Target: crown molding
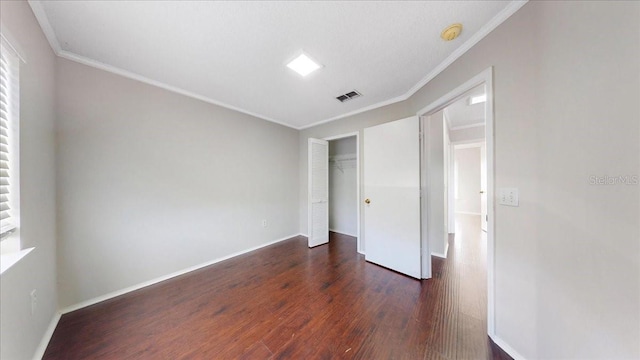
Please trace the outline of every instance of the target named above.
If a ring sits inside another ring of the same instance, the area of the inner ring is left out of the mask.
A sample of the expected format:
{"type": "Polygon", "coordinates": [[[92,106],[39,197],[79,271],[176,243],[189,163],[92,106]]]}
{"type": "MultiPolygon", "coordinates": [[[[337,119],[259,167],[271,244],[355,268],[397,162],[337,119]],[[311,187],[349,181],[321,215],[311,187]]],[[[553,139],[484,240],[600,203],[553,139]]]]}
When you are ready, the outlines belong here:
{"type": "Polygon", "coordinates": [[[31,8],[36,18],[36,19],[44,33],[45,36],[54,52],[58,55],[62,49],[57,39],[57,37],[49,21],[45,11],[40,0],[28,0],[27,2],[31,8]]]}
{"type": "Polygon", "coordinates": [[[82,56],[63,50],[61,50],[57,55],[62,58],[115,74],[144,83],[154,86],[179,94],[222,107],[248,115],[284,126],[296,129],[292,125],[275,120],[265,116],[255,113],[215,100],[190,91],[142,76],[135,73],[82,56]]]}
{"type": "Polygon", "coordinates": [[[438,75],[496,28],[526,4],[529,0],[513,0],[477,32],[430,72],[403,95],[381,102],[347,113],[331,118],[300,127],[299,130],[302,130],[361,113],[395,103],[407,100],[434,78],[438,75]]]}
{"type": "Polygon", "coordinates": [[[330,118],[318,121],[308,125],[296,126],[227,104],[199,94],[176,87],[159,81],[153,80],[132,72],[110,65],[106,64],[63,50],[60,45],[53,29],[42,6],[42,0],[27,0],[51,47],[57,56],[129,78],[176,93],[229,109],[264,120],[297,130],[303,130],[393,104],[399,102],[405,101],[459,58],[528,2],[528,0],[513,0],[477,32],[404,94],[399,96],[330,118]]]}
{"type": "Polygon", "coordinates": [[[428,74],[416,84],[405,94],[406,98],[411,96],[433,79],[464,54],[512,15],[526,4],[529,0],[515,0],[511,2],[501,11],[464,43],[446,58],[428,74]]]}

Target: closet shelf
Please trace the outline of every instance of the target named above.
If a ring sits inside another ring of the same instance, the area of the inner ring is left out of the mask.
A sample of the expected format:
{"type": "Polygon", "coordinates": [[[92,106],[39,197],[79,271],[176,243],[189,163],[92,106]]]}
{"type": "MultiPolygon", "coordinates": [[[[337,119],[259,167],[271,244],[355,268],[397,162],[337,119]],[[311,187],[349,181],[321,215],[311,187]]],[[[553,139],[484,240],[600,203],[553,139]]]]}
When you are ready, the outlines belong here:
{"type": "Polygon", "coordinates": [[[355,160],[357,159],[356,154],[345,154],[343,155],[334,155],[329,157],[329,161],[331,162],[346,161],[355,160]]]}

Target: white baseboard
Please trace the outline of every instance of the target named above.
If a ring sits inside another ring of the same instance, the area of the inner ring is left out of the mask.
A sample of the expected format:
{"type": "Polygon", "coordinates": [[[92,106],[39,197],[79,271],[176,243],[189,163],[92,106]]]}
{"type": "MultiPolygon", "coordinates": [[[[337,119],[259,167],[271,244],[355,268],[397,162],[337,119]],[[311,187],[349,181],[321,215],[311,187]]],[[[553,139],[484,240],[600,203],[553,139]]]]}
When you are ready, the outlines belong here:
{"type": "Polygon", "coordinates": [[[297,235],[299,236],[308,237],[306,238],[310,237],[306,234],[301,233],[297,235]]]}
{"type": "Polygon", "coordinates": [[[526,358],[519,353],[498,336],[494,335],[495,336],[490,336],[493,341],[497,345],[515,360],[526,360],[526,358]]]}
{"type": "Polygon", "coordinates": [[[61,317],[61,312],[56,312],[53,317],[49,325],[42,338],[40,343],[37,348],[33,358],[35,360],[41,360],[46,350],[59,321],[61,317]]]}
{"type": "Polygon", "coordinates": [[[353,237],[357,237],[357,235],[353,234],[347,232],[334,229],[329,228],[331,229],[329,229],[330,232],[334,232],[340,234],[353,237]]]}
{"type": "Polygon", "coordinates": [[[228,259],[280,242],[286,240],[293,238],[302,234],[295,234],[282,238],[241,251],[197,265],[181,270],[144,282],[119,290],[100,296],[72,305],[59,310],[61,314],[65,314],[118,296],[161,282],[199,269],[228,259]]]}
{"type": "Polygon", "coordinates": [[[475,215],[480,216],[481,214],[482,213],[474,212],[457,211],[454,213],[464,215],[475,215]]]}
{"type": "Polygon", "coordinates": [[[447,257],[449,245],[448,241],[445,245],[445,248],[444,253],[432,252],[431,255],[434,256],[446,259],[447,257]]]}

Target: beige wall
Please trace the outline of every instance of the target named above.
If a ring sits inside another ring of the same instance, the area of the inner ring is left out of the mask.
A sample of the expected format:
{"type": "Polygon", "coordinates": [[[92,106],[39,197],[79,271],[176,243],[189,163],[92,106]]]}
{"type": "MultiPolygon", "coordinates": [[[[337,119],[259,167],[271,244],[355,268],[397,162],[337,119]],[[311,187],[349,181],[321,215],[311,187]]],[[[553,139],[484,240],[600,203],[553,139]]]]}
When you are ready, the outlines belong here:
{"type": "Polygon", "coordinates": [[[463,129],[453,130],[449,130],[450,141],[453,143],[460,143],[472,141],[477,141],[485,138],[485,125],[463,129]]]}
{"type": "MultiPolygon", "coordinates": [[[[301,189],[306,189],[306,138],[329,136],[409,116],[490,66],[494,66],[495,162],[496,187],[519,187],[520,207],[496,206],[495,253],[496,281],[496,335],[526,358],[640,358],[640,218],[640,191],[637,185],[589,186],[589,175],[638,175],[640,171],[640,108],[637,103],[640,96],[640,31],[640,3],[636,2],[530,2],[407,101],[305,130],[300,132],[301,189]],[[612,29],[625,36],[610,36],[612,29]]],[[[300,196],[300,231],[306,232],[306,197],[300,196]]]]}
{"type": "Polygon", "coordinates": [[[49,46],[26,1],[0,1],[0,21],[3,31],[15,47],[19,48],[26,62],[20,65],[20,149],[21,237],[22,247],[36,247],[31,253],[1,275],[0,328],[0,359],[31,359],[57,309],[56,268],[55,155],[55,105],[54,101],[55,57],[49,46]],[[37,290],[38,301],[35,314],[31,314],[30,291],[37,290]]]}
{"type": "Polygon", "coordinates": [[[288,128],[63,59],[58,59],[58,173],[59,233],[58,252],[60,303],[63,308],[96,297],[298,233],[297,201],[298,173],[298,131],[288,128]],[[268,220],[268,227],[262,228],[262,219],[268,220]]]}

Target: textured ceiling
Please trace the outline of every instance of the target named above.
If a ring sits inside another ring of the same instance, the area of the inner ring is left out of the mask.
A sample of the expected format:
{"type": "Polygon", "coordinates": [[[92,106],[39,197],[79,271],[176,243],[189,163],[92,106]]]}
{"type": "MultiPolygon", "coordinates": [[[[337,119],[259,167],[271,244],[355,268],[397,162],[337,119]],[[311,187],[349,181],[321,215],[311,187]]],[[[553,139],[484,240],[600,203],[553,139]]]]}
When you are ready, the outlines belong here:
{"type": "Polygon", "coordinates": [[[329,2],[320,1],[246,2],[177,1],[29,1],[54,50],[61,56],[128,76],[295,128],[301,128],[406,98],[520,7],[522,2],[492,1],[418,1],[410,2],[388,1],[371,2],[365,1],[329,2]],[[323,68],[304,78],[286,67],[286,63],[303,50],[321,63],[323,68]],[[450,42],[443,42],[439,36],[442,29],[454,22],[461,22],[465,28],[459,38],[450,42]],[[362,97],[341,104],[335,97],[355,89],[362,93],[362,97]]]}

